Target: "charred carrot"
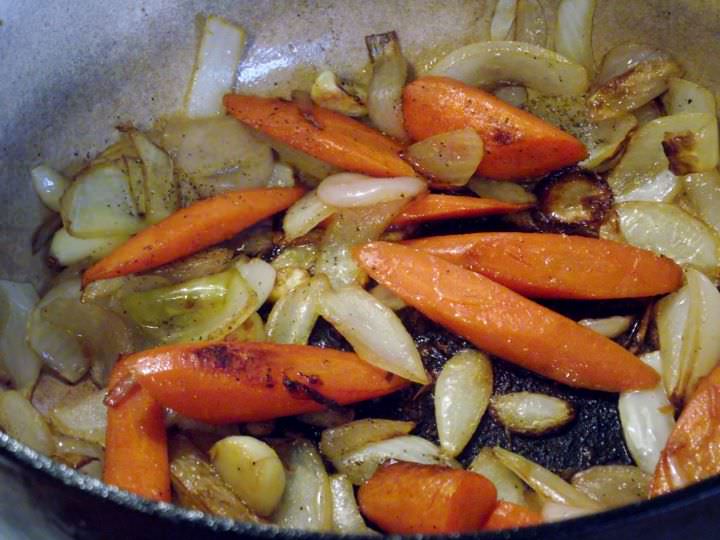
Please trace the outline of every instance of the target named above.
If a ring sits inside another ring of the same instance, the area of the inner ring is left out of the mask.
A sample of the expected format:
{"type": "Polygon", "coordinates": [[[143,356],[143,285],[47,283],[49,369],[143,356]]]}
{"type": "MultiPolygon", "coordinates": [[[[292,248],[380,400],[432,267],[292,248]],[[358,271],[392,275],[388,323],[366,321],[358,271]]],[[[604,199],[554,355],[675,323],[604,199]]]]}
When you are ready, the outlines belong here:
{"type": "Polygon", "coordinates": [[[164,220],[142,231],[130,239],[109,255],[90,267],[83,275],[83,286],[98,279],[105,279],[148,270],[199,251],[204,248],[225,240],[259,221],[285,209],[302,196],[303,190],[299,188],[275,188],[224,193],[195,203],[174,213],[164,220]]]}
{"type": "Polygon", "coordinates": [[[669,438],[658,462],[650,491],[650,496],[657,496],[683,487],[720,473],[720,455],[717,450],[720,446],[720,367],[716,367],[700,384],[683,410],[674,429],[669,438]]]}
{"type": "Polygon", "coordinates": [[[614,392],[654,387],[658,380],[658,374],[616,343],[526,298],[483,276],[411,247],[383,242],[375,242],[362,246],[354,252],[359,265],[373,278],[431,319],[470,341],[483,350],[552,379],[576,387],[614,392]]]}
{"type": "Polygon", "coordinates": [[[261,421],[279,417],[323,410],[334,405],[344,405],[389,394],[407,385],[407,381],[370,365],[352,353],[308,346],[242,342],[205,342],[164,347],[141,352],[129,357],[135,380],[161,404],[193,419],[214,423],[261,421]]]}
{"type": "Polygon", "coordinates": [[[493,484],[482,476],[473,472],[434,465],[425,465],[400,462],[380,467],[369,481],[360,487],[357,495],[361,512],[385,532],[400,534],[423,533],[461,533],[479,531],[496,503],[496,490],[493,484]]]}
{"type": "Polygon", "coordinates": [[[682,286],[682,269],[670,259],[658,256],[651,252],[608,240],[553,234],[527,233],[478,233],[425,238],[406,242],[409,246],[422,250],[485,276],[525,296],[537,298],[566,299],[611,299],[645,297],[668,293],[682,286]]]}
{"type": "Polygon", "coordinates": [[[295,103],[276,99],[231,94],[225,96],[224,103],[229,113],[241,122],[312,156],[346,171],[352,171],[378,177],[416,176],[413,168],[399,157],[402,146],[378,132],[357,121],[339,113],[315,106],[309,114],[304,114],[295,103]]]}
{"type": "MultiPolygon", "coordinates": [[[[116,406],[108,407],[107,416],[106,443],[103,479],[106,483],[111,484],[146,498],[170,502],[170,480],[167,444],[163,409],[150,395],[146,390],[136,387],[116,406]]],[[[121,360],[115,368],[111,376],[110,385],[112,387],[127,379],[130,365],[127,360],[121,360]]]]}
{"type": "Polygon", "coordinates": [[[542,516],[536,512],[519,505],[505,501],[498,501],[490,516],[483,526],[483,530],[497,530],[524,527],[542,524],[543,522],[542,516]]]}
{"type": "Polygon", "coordinates": [[[527,209],[531,205],[509,203],[492,199],[466,196],[459,196],[435,194],[430,194],[415,200],[408,204],[392,224],[398,226],[408,225],[414,223],[485,216],[511,213],[527,209]]]}
{"type": "Polygon", "coordinates": [[[439,133],[470,127],[474,128],[483,140],[485,153],[478,169],[479,174],[486,177],[506,180],[537,176],[571,165],[585,158],[587,154],[585,147],[579,140],[531,114],[516,108],[484,91],[452,79],[439,77],[424,77],[405,86],[403,97],[403,108],[405,127],[411,138],[418,141],[439,133]]]}

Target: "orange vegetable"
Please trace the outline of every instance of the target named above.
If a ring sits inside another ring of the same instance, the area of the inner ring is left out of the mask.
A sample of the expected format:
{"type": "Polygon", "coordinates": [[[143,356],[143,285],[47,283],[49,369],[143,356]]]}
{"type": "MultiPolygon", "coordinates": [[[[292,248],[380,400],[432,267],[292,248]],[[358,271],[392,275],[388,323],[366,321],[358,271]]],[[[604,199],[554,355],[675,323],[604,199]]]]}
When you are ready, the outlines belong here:
{"type": "Polygon", "coordinates": [[[587,153],[583,144],[574,137],[530,114],[514,107],[484,91],[452,79],[439,77],[424,77],[413,82],[405,87],[403,95],[403,108],[405,127],[411,138],[421,140],[436,134],[468,127],[475,129],[483,140],[485,153],[477,171],[481,176],[506,180],[537,176],[574,164],[586,157],[587,153]]]}
{"type": "Polygon", "coordinates": [[[608,240],[553,234],[527,233],[477,233],[426,238],[406,242],[410,245],[485,276],[523,295],[538,298],[573,299],[605,299],[645,297],[668,293],[682,286],[682,269],[670,259],[658,256],[651,252],[608,240]]]}
{"type": "Polygon", "coordinates": [[[532,205],[509,203],[491,199],[466,196],[461,196],[430,194],[412,201],[405,207],[400,215],[396,217],[392,224],[398,226],[420,222],[424,222],[485,216],[510,213],[520,211],[528,208],[532,205]]]}
{"type": "Polygon", "coordinates": [[[361,173],[376,177],[415,176],[413,168],[399,157],[402,146],[369,127],[344,115],[321,107],[313,106],[311,114],[306,116],[295,103],[277,99],[231,94],[225,96],[224,103],[229,113],[245,124],[310,155],[344,170],[361,173]]]}
{"type": "Polygon", "coordinates": [[[541,515],[529,509],[519,505],[505,501],[498,501],[490,516],[483,526],[483,530],[497,530],[524,527],[542,524],[543,520],[541,515]]]}
{"type": "Polygon", "coordinates": [[[96,280],[120,276],[132,273],[146,271],[191,254],[227,239],[257,222],[285,209],[302,196],[302,188],[274,188],[222,193],[214,197],[199,201],[174,213],[164,220],[142,231],[130,239],[109,255],[90,267],[83,275],[83,286],[96,280]]]}
{"type": "MultiPolygon", "coordinates": [[[[107,416],[106,442],[103,481],[149,499],[169,502],[171,498],[168,452],[163,408],[154,400],[146,390],[136,387],[116,406],[108,407],[107,416]]],[[[110,385],[112,387],[127,379],[131,362],[126,358],[117,364],[111,376],[110,385]]]]}
{"type": "Polygon", "coordinates": [[[399,534],[426,533],[466,533],[480,530],[496,503],[496,490],[493,484],[482,476],[473,472],[434,465],[426,465],[399,462],[380,467],[369,481],[360,487],[357,495],[361,512],[385,532],[399,534]]]}
{"type": "Polygon", "coordinates": [[[615,392],[654,387],[658,381],[658,374],[616,343],[552,311],[529,300],[483,276],[411,247],[383,242],[374,242],[358,248],[354,253],[360,265],[373,278],[431,319],[470,341],[479,348],[554,380],[576,387],[615,392]]]}
{"type": "Polygon", "coordinates": [[[650,491],[650,496],[657,496],[683,487],[720,473],[720,389],[720,365],[706,377],[701,382],[682,412],[675,427],[668,440],[656,468],[650,491]]]}
{"type": "Polygon", "coordinates": [[[135,380],[161,404],[193,419],[213,423],[261,421],[279,417],[323,410],[334,404],[344,405],[386,395],[408,385],[407,381],[370,365],[352,353],[301,345],[219,341],[168,346],[137,353],[129,358],[135,380]]]}

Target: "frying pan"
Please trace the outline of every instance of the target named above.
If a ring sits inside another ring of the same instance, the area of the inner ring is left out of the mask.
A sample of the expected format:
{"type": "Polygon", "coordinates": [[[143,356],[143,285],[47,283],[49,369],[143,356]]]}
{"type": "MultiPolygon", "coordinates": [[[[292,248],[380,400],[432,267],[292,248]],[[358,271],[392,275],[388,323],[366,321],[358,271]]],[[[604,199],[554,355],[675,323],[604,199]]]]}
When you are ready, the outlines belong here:
{"type": "MultiPolygon", "coordinates": [[[[287,96],[291,88],[308,86],[316,67],[329,68],[350,77],[366,64],[363,35],[397,29],[408,59],[417,68],[454,47],[486,38],[494,2],[481,0],[351,1],[186,1],[32,0],[0,0],[0,179],[0,278],[31,282],[40,288],[49,275],[42,256],[30,255],[30,235],[46,213],[31,191],[27,170],[41,161],[60,168],[94,155],[112,140],[114,125],[130,121],[147,128],[156,117],[178,108],[191,71],[196,43],[195,21],[198,14],[220,14],[243,25],[249,32],[248,51],[240,67],[236,85],[246,91],[287,96]]],[[[259,538],[316,539],[327,535],[258,527],[209,517],[162,503],[151,503],[81,475],[38,454],[0,433],[0,539],[156,539],[162,535],[196,538],[259,538]]],[[[498,361],[496,365],[496,391],[527,389],[560,395],[577,406],[577,419],[567,430],[539,440],[511,438],[488,416],[461,459],[466,461],[482,446],[501,443],[563,474],[598,464],[630,462],[618,424],[615,396],[565,388],[498,361]]],[[[720,72],[710,60],[720,56],[720,4],[713,0],[599,0],[595,21],[594,44],[597,59],[612,46],[630,39],[656,45],[675,54],[686,68],[688,78],[720,91],[720,72]]],[[[482,537],[525,539],[615,538],[652,539],[711,537],[720,530],[720,479],[710,479],[680,492],[602,514],[522,531],[498,533],[482,537]]],[[[465,343],[410,310],[403,313],[429,369],[436,369],[465,343]]],[[[435,435],[429,396],[414,400],[402,393],[387,400],[361,405],[360,414],[419,419],[419,433],[432,439],[435,435]]],[[[321,324],[312,337],[314,343],[342,347],[344,342],[328,327],[321,324]]],[[[606,307],[632,312],[643,307],[630,304],[606,307]]],[[[557,1],[543,0],[550,21],[557,1]]]]}

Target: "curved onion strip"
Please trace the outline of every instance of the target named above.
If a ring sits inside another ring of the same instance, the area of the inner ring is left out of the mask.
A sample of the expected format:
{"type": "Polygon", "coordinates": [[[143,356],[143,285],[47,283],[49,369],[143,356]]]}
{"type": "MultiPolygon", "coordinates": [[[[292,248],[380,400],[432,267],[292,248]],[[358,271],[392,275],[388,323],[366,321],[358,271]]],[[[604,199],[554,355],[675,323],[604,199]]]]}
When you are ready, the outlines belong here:
{"type": "Polygon", "coordinates": [[[493,92],[496,97],[504,101],[517,108],[524,108],[528,98],[527,90],[521,86],[503,86],[498,88],[493,92]]]}
{"type": "Polygon", "coordinates": [[[631,114],[626,114],[618,117],[591,124],[590,137],[593,142],[588,157],[579,163],[580,166],[589,169],[595,169],[614,156],[615,156],[632,130],[637,126],[638,122],[635,116],[631,114]]]}
{"type": "Polygon", "coordinates": [[[371,289],[370,293],[380,302],[394,311],[398,311],[406,307],[407,305],[402,299],[385,286],[379,284],[371,289]]]}
{"type": "Polygon", "coordinates": [[[49,251],[50,256],[56,260],[61,266],[67,266],[88,261],[98,260],[108,254],[121,245],[130,237],[126,236],[118,236],[87,238],[78,238],[69,234],[65,228],[60,228],[53,236],[49,251]]]}
{"type": "Polygon", "coordinates": [[[619,465],[607,465],[605,466],[595,466],[577,473],[573,477],[571,483],[578,489],[607,508],[612,508],[646,500],[649,490],[650,476],[635,466],[619,465]]]}
{"type": "Polygon", "coordinates": [[[668,90],[663,97],[663,104],[668,115],[687,113],[708,113],[715,116],[717,107],[715,97],[711,91],[706,88],[695,83],[681,78],[671,78],[668,84],[668,90]]]}
{"type": "Polygon", "coordinates": [[[474,43],[455,50],[438,62],[429,73],[429,75],[450,77],[471,85],[491,88],[499,83],[514,82],[533,89],[545,95],[573,96],[583,94],[588,87],[588,77],[585,68],[552,51],[533,44],[508,41],[474,43]]]}
{"type": "Polygon", "coordinates": [[[349,116],[358,117],[367,115],[367,108],[365,104],[367,97],[366,91],[364,91],[355,85],[345,84],[339,81],[335,74],[332,71],[326,70],[320,73],[315,80],[311,88],[310,93],[313,102],[317,105],[349,116]]]}
{"type": "Polygon", "coordinates": [[[499,461],[495,456],[491,448],[487,447],[481,449],[467,469],[482,475],[492,481],[496,488],[498,499],[524,506],[527,504],[525,496],[526,488],[522,480],[513,472],[499,461]]]}
{"type": "Polygon", "coordinates": [[[368,90],[367,104],[368,114],[372,123],[381,131],[400,140],[406,139],[402,110],[402,93],[407,77],[407,62],[402,54],[397,35],[394,31],[389,33],[369,35],[365,37],[366,44],[373,67],[371,79],[368,90]]]}
{"type": "Polygon", "coordinates": [[[259,309],[267,300],[275,284],[277,272],[273,266],[259,258],[254,258],[247,261],[239,261],[235,266],[247,283],[255,293],[255,307],[252,311],[259,309]]]}
{"type": "Polygon", "coordinates": [[[576,518],[591,514],[595,511],[585,508],[572,506],[552,501],[548,501],[543,504],[541,513],[544,522],[551,523],[553,522],[576,518]]]}
{"type": "Polygon", "coordinates": [[[688,175],[683,178],[686,199],[689,203],[694,213],[708,225],[714,229],[716,233],[720,233],[720,174],[716,170],[712,170],[701,173],[697,173],[688,175]]]}
{"type": "Polygon", "coordinates": [[[104,403],[105,390],[99,390],[71,404],[63,404],[51,412],[49,419],[54,428],[65,435],[104,446],[107,421],[107,409],[104,403]]]}
{"type": "Polygon", "coordinates": [[[324,430],[321,435],[320,450],[326,457],[334,463],[338,462],[343,456],[356,450],[368,444],[396,437],[407,435],[415,428],[415,422],[381,419],[367,418],[347,423],[337,427],[324,430]]]}
{"type": "Polygon", "coordinates": [[[596,0],[563,0],[558,7],[557,20],[555,32],[555,50],[569,59],[584,66],[591,75],[594,70],[594,63],[592,45],[592,26],[596,0]]]}
{"type": "Polygon", "coordinates": [[[263,342],[267,341],[267,337],[265,327],[263,320],[258,313],[252,313],[241,325],[224,337],[224,340],[229,340],[255,342],[263,342]]]}
{"type": "MultiPolygon", "coordinates": [[[[165,265],[153,271],[152,275],[161,276],[168,279],[171,283],[181,283],[194,279],[221,272],[227,269],[233,257],[233,251],[226,248],[212,248],[192,255],[180,260],[165,265]]],[[[90,287],[96,283],[110,282],[114,279],[123,279],[121,278],[112,278],[104,280],[96,281],[85,287],[83,298],[85,298],[85,292],[90,287]]],[[[138,279],[134,275],[128,279],[138,279]]]]}
{"type": "Polygon", "coordinates": [[[296,183],[295,180],[295,174],[292,167],[284,163],[277,162],[273,164],[272,173],[266,183],[266,187],[270,188],[279,187],[294,187],[296,183]]]}
{"type": "Polygon", "coordinates": [[[322,201],[318,196],[317,189],[309,192],[291,206],[287,211],[283,219],[283,230],[287,241],[291,241],[300,237],[306,234],[334,213],[336,209],[329,206],[322,201]]]}
{"type": "Polygon", "coordinates": [[[274,287],[270,294],[269,298],[270,302],[276,302],[297,287],[310,282],[310,275],[308,271],[301,268],[293,267],[287,267],[279,270],[276,278],[274,287]]]}
{"type": "Polygon", "coordinates": [[[461,186],[466,184],[475,172],[484,154],[483,142],[475,130],[471,128],[464,128],[435,135],[415,143],[408,147],[405,153],[405,158],[419,172],[428,179],[453,186],[461,186]]]}
{"type": "Polygon", "coordinates": [[[458,455],[465,447],[477,428],[488,405],[493,388],[493,374],[491,362],[484,354],[474,350],[464,350],[453,355],[445,364],[436,381],[434,401],[436,421],[441,448],[445,454],[453,457],[458,455]]]}
{"type": "Polygon", "coordinates": [[[637,109],[632,113],[636,118],[638,127],[641,127],[650,122],[659,118],[664,115],[664,111],[660,108],[655,100],[654,100],[637,109]]]}
{"type": "Polygon", "coordinates": [[[497,181],[478,178],[472,178],[468,184],[468,188],[480,197],[494,199],[505,202],[519,204],[535,204],[537,201],[535,195],[525,189],[520,185],[514,182],[497,181]]]}
{"type": "Polygon", "coordinates": [[[0,391],[0,426],[7,434],[36,451],[49,456],[53,453],[55,446],[54,438],[47,424],[41,415],[26,398],[16,391],[0,391]]]}
{"type": "Polygon", "coordinates": [[[268,317],[266,329],[268,340],[275,343],[300,344],[307,344],[310,335],[314,327],[319,314],[319,299],[331,288],[327,279],[324,275],[318,275],[309,282],[298,286],[279,299],[273,307],[268,317]]]}
{"type": "Polygon", "coordinates": [[[40,359],[29,346],[26,340],[26,331],[29,318],[33,309],[38,302],[38,296],[31,284],[0,280],[0,366],[8,374],[13,385],[23,396],[29,397],[38,379],[42,363],[40,359]]]}
{"type": "Polygon", "coordinates": [[[633,42],[627,42],[618,45],[610,49],[603,58],[600,69],[594,82],[597,86],[602,86],[611,80],[629,72],[641,63],[658,57],[664,56],[664,53],[650,46],[633,42]]]}
{"type": "Polygon", "coordinates": [[[491,402],[491,410],[493,414],[505,428],[512,432],[533,435],[539,435],[549,431],[558,429],[571,421],[574,417],[574,411],[571,405],[564,400],[544,394],[525,392],[516,392],[494,396],[491,402]]]}
{"type": "Polygon", "coordinates": [[[545,47],[547,42],[547,23],[543,7],[539,0],[519,0],[517,10],[515,40],[525,42],[545,47]]]}
{"type": "Polygon", "coordinates": [[[330,486],[333,510],[333,527],[335,532],[343,534],[361,534],[365,535],[378,533],[367,527],[360,513],[355,497],[354,489],[352,484],[346,476],[341,474],[335,474],[330,477],[330,486]]]}
{"type": "Polygon", "coordinates": [[[46,165],[41,165],[31,169],[31,175],[34,189],[40,199],[47,207],[55,212],[59,212],[61,204],[60,201],[62,196],[70,185],[70,181],[57,171],[46,165]]]}
{"type": "Polygon", "coordinates": [[[285,268],[300,268],[308,271],[312,269],[315,263],[317,256],[317,247],[311,243],[299,246],[289,247],[280,252],[277,256],[271,263],[274,268],[279,271],[285,268]]]}
{"type": "Polygon", "coordinates": [[[490,28],[490,39],[493,41],[499,41],[512,40],[513,28],[515,20],[518,0],[497,0],[490,28]]]}
{"type": "Polygon", "coordinates": [[[102,447],[96,444],[85,441],[75,438],[55,434],[55,441],[56,445],[53,455],[63,457],[81,456],[84,458],[90,458],[100,460],[104,458],[104,452],[102,447]]]}
{"type": "Polygon", "coordinates": [[[374,178],[354,173],[341,173],[327,177],[321,182],[316,190],[318,199],[327,205],[338,208],[366,207],[397,200],[409,200],[423,193],[426,189],[425,182],[416,177],[374,178]]]}
{"type": "Polygon", "coordinates": [[[577,323],[596,332],[606,337],[613,339],[623,334],[629,329],[633,322],[633,318],[629,316],[614,316],[610,317],[597,319],[582,319],[577,323]]]}

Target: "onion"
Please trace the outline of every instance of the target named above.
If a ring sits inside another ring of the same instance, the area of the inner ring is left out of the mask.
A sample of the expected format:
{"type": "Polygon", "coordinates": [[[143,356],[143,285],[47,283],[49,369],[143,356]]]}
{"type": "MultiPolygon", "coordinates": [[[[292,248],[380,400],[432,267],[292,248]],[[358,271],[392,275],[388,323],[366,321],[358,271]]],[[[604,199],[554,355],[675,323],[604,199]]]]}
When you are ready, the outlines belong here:
{"type": "Polygon", "coordinates": [[[588,87],[588,78],[585,68],[552,51],[536,45],[509,41],[479,42],[462,47],[450,53],[434,66],[429,74],[435,76],[444,76],[459,80],[470,85],[492,88],[499,83],[513,82],[533,89],[545,95],[571,96],[583,94],[588,87]]]}
{"type": "Polygon", "coordinates": [[[298,171],[308,185],[315,185],[315,182],[340,171],[331,165],[268,136],[256,130],[251,130],[256,139],[267,144],[278,154],[280,161],[292,167],[298,171]]]}
{"type": "Polygon", "coordinates": [[[295,187],[295,176],[293,168],[286,164],[275,162],[273,166],[271,175],[266,184],[266,187],[270,188],[291,187],[295,187]]]}
{"type": "Polygon", "coordinates": [[[309,282],[298,286],[279,299],[273,307],[268,317],[266,330],[269,341],[276,343],[299,344],[307,344],[309,338],[319,315],[319,299],[331,288],[326,276],[318,275],[309,282]]]}
{"type": "Polygon", "coordinates": [[[575,474],[572,479],[572,484],[587,495],[601,504],[606,508],[613,508],[645,500],[649,491],[650,476],[635,466],[611,465],[605,466],[595,466],[575,474]]]}
{"type": "Polygon", "coordinates": [[[638,127],[641,127],[650,122],[664,115],[664,111],[660,107],[657,102],[657,100],[654,100],[637,109],[632,113],[636,118],[638,122],[638,127]]]}
{"type": "Polygon", "coordinates": [[[61,215],[56,213],[52,213],[47,215],[40,225],[33,231],[31,242],[31,251],[32,255],[36,255],[46,248],[46,247],[51,241],[57,231],[62,228],[63,224],[61,215]]]}
{"type": "Polygon", "coordinates": [[[616,207],[621,233],[629,244],[669,257],[679,264],[692,266],[711,275],[716,275],[718,268],[718,244],[711,230],[704,224],[673,205],[661,203],[644,202],[623,203],[616,207]]]}
{"type": "Polygon", "coordinates": [[[253,313],[238,327],[223,338],[226,340],[242,341],[253,342],[262,342],[267,341],[267,336],[263,320],[257,313],[253,313]]]}
{"type": "Polygon", "coordinates": [[[525,42],[545,47],[547,42],[547,23],[543,7],[539,0],[519,0],[517,8],[515,40],[525,42]]]}
{"type": "Polygon", "coordinates": [[[315,80],[311,88],[310,93],[312,100],[316,105],[353,117],[359,117],[367,115],[368,111],[365,102],[367,99],[367,92],[356,85],[352,85],[339,80],[332,71],[326,70],[320,73],[315,80]]]}
{"type": "Polygon", "coordinates": [[[103,401],[106,394],[105,390],[98,390],[92,394],[73,402],[62,404],[51,412],[49,419],[54,428],[65,435],[104,446],[107,421],[107,409],[103,401]]]}
{"type": "MultiPolygon", "coordinates": [[[[233,257],[233,253],[231,249],[217,247],[205,250],[182,259],[168,264],[154,270],[153,275],[161,276],[173,283],[180,283],[194,279],[221,272],[227,269],[233,257]]],[[[99,282],[94,282],[85,287],[85,291],[95,283],[104,283],[112,280],[102,280],[99,282]]]]}
{"type": "Polygon", "coordinates": [[[517,392],[494,396],[491,401],[491,410],[493,414],[507,430],[527,435],[539,435],[559,429],[571,421],[574,417],[574,411],[571,405],[564,400],[543,394],[527,392],[517,392]]]}
{"type": "Polygon", "coordinates": [[[426,184],[421,179],[414,177],[374,178],[354,173],[340,173],[329,177],[323,180],[316,190],[318,198],[326,205],[341,208],[365,207],[398,200],[409,200],[426,191],[426,184]]]}
{"type": "Polygon", "coordinates": [[[54,234],[49,250],[50,256],[63,266],[69,266],[78,263],[83,263],[89,261],[97,260],[109,254],[127,240],[129,236],[119,236],[88,238],[80,238],[70,235],[64,227],[54,234]]]}
{"type": "Polygon", "coordinates": [[[46,372],[41,374],[32,395],[31,402],[35,409],[47,419],[53,411],[58,407],[78,401],[94,393],[97,389],[96,385],[87,377],[77,384],[71,385],[63,381],[53,374],[46,372]]]}
{"type": "Polygon", "coordinates": [[[102,447],[96,444],[75,438],[62,435],[55,435],[55,449],[53,454],[63,459],[73,458],[77,460],[81,463],[85,461],[89,458],[99,460],[104,459],[104,451],[102,447]]]}
{"type": "Polygon", "coordinates": [[[0,280],[0,346],[0,365],[9,377],[14,387],[25,397],[29,397],[38,379],[41,367],[41,360],[29,346],[26,340],[26,329],[30,315],[38,300],[38,296],[31,284],[0,280]]]}
{"type": "Polygon", "coordinates": [[[497,181],[477,178],[472,178],[467,187],[477,195],[483,198],[495,199],[504,202],[519,204],[536,204],[536,197],[531,193],[526,190],[520,185],[514,182],[497,181]]]}
{"type": "Polygon", "coordinates": [[[317,189],[309,192],[291,206],[287,211],[283,220],[283,230],[287,241],[291,241],[305,235],[306,234],[333,214],[336,210],[324,202],[318,195],[317,189]]]}
{"type": "Polygon", "coordinates": [[[191,118],[218,116],[224,112],[222,97],[232,89],[236,70],[245,47],[246,36],[243,29],[218,16],[211,16],[206,19],[197,55],[195,66],[185,103],[185,114],[191,118]]]}
{"type": "Polygon", "coordinates": [[[335,474],[330,477],[330,487],[332,503],[333,527],[334,531],[341,534],[361,534],[365,535],[377,533],[368,527],[363,520],[356,502],[354,490],[352,484],[345,475],[339,474],[335,474]]]}
{"type": "Polygon", "coordinates": [[[593,18],[597,0],[562,0],[558,8],[555,36],[555,47],[556,51],[571,60],[584,66],[590,75],[594,70],[594,64],[592,44],[592,30],[593,18]]]}
{"type": "Polygon", "coordinates": [[[41,200],[47,207],[55,212],[59,212],[60,210],[62,196],[70,185],[70,181],[57,171],[46,165],[41,165],[31,169],[31,175],[34,189],[41,200]]]}
{"type": "Polygon", "coordinates": [[[419,172],[425,177],[433,181],[453,186],[462,186],[468,183],[483,158],[484,148],[482,140],[475,130],[471,128],[465,128],[431,136],[408,147],[405,153],[405,159],[419,172]]]}
{"type": "Polygon", "coordinates": [[[140,215],[144,215],[147,211],[147,197],[145,191],[145,179],[142,162],[137,159],[133,159],[128,157],[123,157],[122,162],[124,170],[127,174],[130,193],[134,202],[136,211],[140,215]]]}
{"type": "Polygon", "coordinates": [[[513,25],[515,21],[517,6],[517,0],[497,0],[490,28],[490,40],[495,41],[513,40],[513,25]]]}
{"type": "MultiPolygon", "coordinates": [[[[673,407],[668,400],[663,384],[661,382],[655,389],[627,392],[621,393],[618,403],[618,409],[624,436],[627,446],[635,462],[641,470],[649,474],[653,473],[659,460],[660,455],[674,427],[673,407]]],[[[659,352],[652,352],[640,357],[644,362],[660,372],[662,360],[659,352]]]]}
{"type": "Polygon", "coordinates": [[[12,391],[0,391],[0,427],[9,435],[25,445],[42,454],[52,455],[55,445],[53,436],[44,419],[28,400],[18,392],[12,391]]]}
{"type": "Polygon", "coordinates": [[[320,312],[323,318],[333,325],[353,347],[355,351],[362,359],[379,368],[421,384],[428,384],[430,380],[425,370],[414,341],[395,313],[377,300],[365,290],[357,286],[351,286],[340,289],[336,292],[328,291],[320,299],[320,312]]]}
{"type": "Polygon", "coordinates": [[[357,420],[337,427],[324,430],[321,435],[320,450],[327,458],[335,464],[345,455],[350,453],[369,444],[409,434],[415,427],[415,422],[367,418],[361,420],[357,420]]]}
{"type": "Polygon", "coordinates": [[[297,287],[310,282],[310,275],[308,271],[301,268],[293,267],[282,268],[278,271],[274,286],[269,298],[272,303],[276,302],[297,287]]]}
{"type": "Polygon", "coordinates": [[[684,113],[708,113],[716,116],[716,102],[713,93],[708,89],[690,81],[679,78],[670,78],[668,85],[668,90],[663,97],[663,103],[668,115],[672,115],[684,113]]]}
{"type": "Polygon", "coordinates": [[[321,458],[311,443],[304,440],[297,440],[287,444],[277,445],[275,449],[283,462],[286,472],[286,485],[284,494],[278,506],[272,516],[272,522],[284,528],[320,531],[331,531],[333,526],[332,499],[330,488],[330,481],[321,458]]]}
{"type": "Polygon", "coordinates": [[[614,118],[598,122],[591,125],[590,137],[592,141],[587,158],[578,164],[580,166],[587,169],[595,169],[616,155],[632,130],[637,126],[638,122],[636,118],[631,114],[626,114],[614,118]]]}
{"type": "Polygon", "coordinates": [[[98,480],[102,480],[103,472],[103,466],[101,461],[97,460],[93,460],[77,469],[81,473],[98,480]]]}
{"type": "Polygon", "coordinates": [[[145,183],[145,217],[150,224],[156,223],[166,218],[179,207],[179,191],[173,172],[173,163],[169,156],[163,151],[152,143],[145,135],[138,131],[133,130],[129,132],[129,136],[135,146],[142,161],[145,183]]]}
{"type": "Polygon", "coordinates": [[[720,175],[716,170],[706,171],[706,172],[687,175],[683,179],[685,190],[685,195],[694,213],[708,225],[713,228],[716,233],[720,233],[720,175]]]}
{"type": "Polygon", "coordinates": [[[260,258],[254,258],[247,261],[240,261],[235,264],[236,268],[255,293],[255,302],[253,311],[259,309],[267,300],[274,287],[276,276],[276,271],[274,267],[260,258]]]}
{"type": "Polygon", "coordinates": [[[295,417],[300,421],[308,425],[325,429],[337,427],[346,424],[354,419],[354,410],[350,408],[336,408],[317,412],[301,414],[295,417]]]}
{"type": "Polygon", "coordinates": [[[491,448],[485,447],[480,450],[468,468],[472,471],[482,475],[494,483],[497,491],[497,499],[525,506],[527,502],[525,496],[526,490],[525,485],[521,479],[513,472],[504,465],[495,456],[491,448]]]}
{"type": "Polygon", "coordinates": [[[306,244],[298,246],[289,247],[280,252],[277,256],[271,263],[274,268],[279,271],[285,268],[298,268],[310,271],[316,262],[317,254],[317,249],[315,245],[311,244],[306,244]]]}
{"type": "Polygon", "coordinates": [[[394,311],[398,311],[406,307],[407,305],[404,301],[388,288],[379,284],[372,288],[370,292],[378,301],[394,311]]]}
{"type": "Polygon", "coordinates": [[[464,350],[453,355],[444,365],[435,385],[435,414],[440,444],[444,454],[454,457],[458,455],[465,447],[478,427],[488,405],[493,388],[493,375],[492,366],[486,355],[474,350],[464,350]]]}
{"type": "Polygon", "coordinates": [[[594,513],[594,511],[586,508],[572,506],[552,501],[546,501],[543,505],[541,514],[544,522],[548,523],[581,517],[594,513]]]}
{"type": "Polygon", "coordinates": [[[597,319],[582,319],[577,323],[590,329],[599,334],[612,339],[616,338],[624,333],[629,329],[633,322],[633,318],[628,316],[614,316],[610,317],[597,319]]]}
{"type": "Polygon", "coordinates": [[[393,31],[388,33],[365,36],[365,41],[372,64],[372,76],[368,90],[367,104],[368,114],[372,123],[381,131],[402,141],[407,138],[403,122],[402,105],[402,93],[407,77],[407,62],[402,54],[397,34],[393,31]]]}
{"type": "Polygon", "coordinates": [[[536,491],[546,498],[554,502],[594,511],[602,509],[599,504],[552,472],[529,460],[517,454],[496,446],[493,450],[497,458],[507,467],[521,478],[536,491]]]}
{"type": "Polygon", "coordinates": [[[527,101],[528,96],[527,91],[523,86],[503,86],[498,88],[493,92],[496,97],[504,101],[517,108],[523,108],[527,101]]]}

